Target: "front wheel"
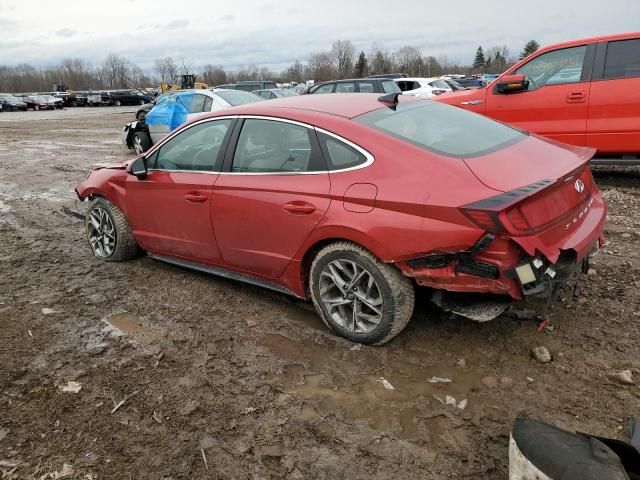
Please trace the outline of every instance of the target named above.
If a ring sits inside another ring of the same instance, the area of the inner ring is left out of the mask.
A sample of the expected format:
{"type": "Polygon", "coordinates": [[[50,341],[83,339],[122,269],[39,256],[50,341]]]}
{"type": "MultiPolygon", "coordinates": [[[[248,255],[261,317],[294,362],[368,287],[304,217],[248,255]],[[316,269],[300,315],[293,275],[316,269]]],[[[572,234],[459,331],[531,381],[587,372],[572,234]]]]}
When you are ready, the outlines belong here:
{"type": "Polygon", "coordinates": [[[119,100],[116,100],[115,102],[115,106],[120,107],[122,104],[123,103],[119,100]]]}
{"type": "Polygon", "coordinates": [[[382,262],[364,248],[350,242],[337,242],[326,247],[319,252],[312,263],[310,275],[310,289],[315,308],[327,326],[337,334],[355,342],[376,345],[381,345],[391,340],[403,330],[412,316],[414,305],[414,291],[412,282],[395,267],[382,262]]]}
{"type": "Polygon", "coordinates": [[[96,257],[105,261],[126,261],[137,257],[140,253],[140,249],[133,235],[132,230],[123,213],[110,201],[102,197],[98,197],[91,201],[88,207],[85,218],[85,227],[89,246],[96,257]]]}

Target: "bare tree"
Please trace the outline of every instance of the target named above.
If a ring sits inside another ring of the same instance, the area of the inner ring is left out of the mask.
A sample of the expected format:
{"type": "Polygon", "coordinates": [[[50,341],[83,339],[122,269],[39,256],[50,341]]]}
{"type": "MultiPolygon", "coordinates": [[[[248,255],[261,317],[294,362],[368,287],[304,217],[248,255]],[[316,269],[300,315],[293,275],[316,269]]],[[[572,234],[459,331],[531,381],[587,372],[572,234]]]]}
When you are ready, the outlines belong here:
{"type": "Polygon", "coordinates": [[[305,81],[305,76],[304,67],[300,61],[297,60],[287,68],[283,75],[283,80],[290,82],[293,81],[300,83],[305,81]]]}
{"type": "Polygon", "coordinates": [[[411,46],[404,46],[397,51],[394,56],[398,67],[399,71],[409,74],[411,76],[422,76],[423,64],[422,56],[420,51],[418,48],[411,46]]]}
{"type": "Polygon", "coordinates": [[[392,56],[387,53],[383,48],[378,45],[374,44],[371,52],[369,56],[370,60],[370,73],[376,74],[380,74],[391,73],[394,69],[394,64],[392,56]]]}
{"type": "Polygon", "coordinates": [[[212,86],[224,84],[228,82],[227,75],[222,65],[205,65],[203,73],[203,81],[209,85],[212,86]]]}
{"type": "Polygon", "coordinates": [[[333,43],[331,53],[334,58],[336,70],[339,78],[344,78],[352,76],[353,66],[353,60],[355,53],[354,45],[348,40],[338,40],[333,43]]]}
{"type": "Polygon", "coordinates": [[[172,57],[163,57],[155,60],[153,68],[156,74],[160,76],[161,83],[165,83],[172,82],[174,77],[177,72],[177,67],[175,61],[172,57]]]}
{"type": "Polygon", "coordinates": [[[130,68],[130,63],[127,59],[116,54],[110,53],[103,63],[102,68],[104,74],[104,78],[107,88],[127,88],[127,82],[126,78],[128,75],[130,68]]]}
{"type": "Polygon", "coordinates": [[[317,82],[333,79],[337,76],[337,70],[335,66],[333,55],[328,52],[319,52],[321,53],[312,54],[309,60],[309,77],[317,82]]]}

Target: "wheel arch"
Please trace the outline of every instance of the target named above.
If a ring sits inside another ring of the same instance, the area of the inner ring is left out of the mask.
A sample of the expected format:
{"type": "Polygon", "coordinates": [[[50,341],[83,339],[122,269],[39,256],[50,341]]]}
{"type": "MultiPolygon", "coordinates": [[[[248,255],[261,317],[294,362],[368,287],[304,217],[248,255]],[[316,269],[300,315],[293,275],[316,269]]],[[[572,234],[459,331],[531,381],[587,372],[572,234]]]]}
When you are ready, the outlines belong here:
{"type": "Polygon", "coordinates": [[[316,231],[305,243],[298,256],[300,281],[303,290],[306,297],[309,298],[309,278],[311,266],[315,257],[319,251],[328,245],[334,243],[347,241],[367,250],[373,255],[383,262],[388,263],[393,262],[389,257],[389,252],[383,245],[367,236],[361,232],[350,228],[333,228],[325,236],[322,231],[316,231]]]}

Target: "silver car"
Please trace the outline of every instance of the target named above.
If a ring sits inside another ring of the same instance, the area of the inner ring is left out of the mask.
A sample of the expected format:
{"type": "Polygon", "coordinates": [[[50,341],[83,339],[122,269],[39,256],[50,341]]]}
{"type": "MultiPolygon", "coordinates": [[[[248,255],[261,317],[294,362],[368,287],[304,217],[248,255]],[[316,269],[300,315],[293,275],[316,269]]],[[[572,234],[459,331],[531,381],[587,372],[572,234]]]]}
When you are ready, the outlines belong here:
{"type": "MultiPolygon", "coordinates": [[[[209,90],[198,90],[194,91],[194,95],[189,112],[186,119],[187,123],[195,118],[204,114],[240,105],[265,100],[261,97],[245,91],[223,89],[213,89],[209,90]]],[[[170,132],[169,125],[162,124],[149,125],[149,135],[151,140],[151,144],[155,144],[170,132]]]]}

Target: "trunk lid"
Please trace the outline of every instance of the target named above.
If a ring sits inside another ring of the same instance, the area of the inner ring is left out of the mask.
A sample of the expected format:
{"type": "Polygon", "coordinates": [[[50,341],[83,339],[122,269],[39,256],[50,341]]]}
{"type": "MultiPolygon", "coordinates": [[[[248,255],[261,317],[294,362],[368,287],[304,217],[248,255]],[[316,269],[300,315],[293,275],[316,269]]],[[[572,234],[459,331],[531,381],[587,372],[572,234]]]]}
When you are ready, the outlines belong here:
{"type": "Polygon", "coordinates": [[[528,138],[500,150],[480,156],[462,159],[479,180],[488,187],[505,192],[509,191],[544,180],[555,180],[567,174],[586,162],[594,155],[595,150],[588,148],[571,146],[541,138],[531,134],[528,138]]]}
{"type": "Polygon", "coordinates": [[[587,162],[595,153],[592,149],[569,146],[536,138],[529,138],[496,153],[465,159],[465,162],[481,182],[491,188],[505,192],[464,206],[461,210],[467,217],[486,230],[504,236],[511,237],[532,254],[538,249],[553,261],[559,256],[558,243],[571,236],[581,225],[585,217],[590,214],[597,189],[587,162]],[[547,246],[537,241],[533,243],[526,238],[553,239],[547,246]]]}

